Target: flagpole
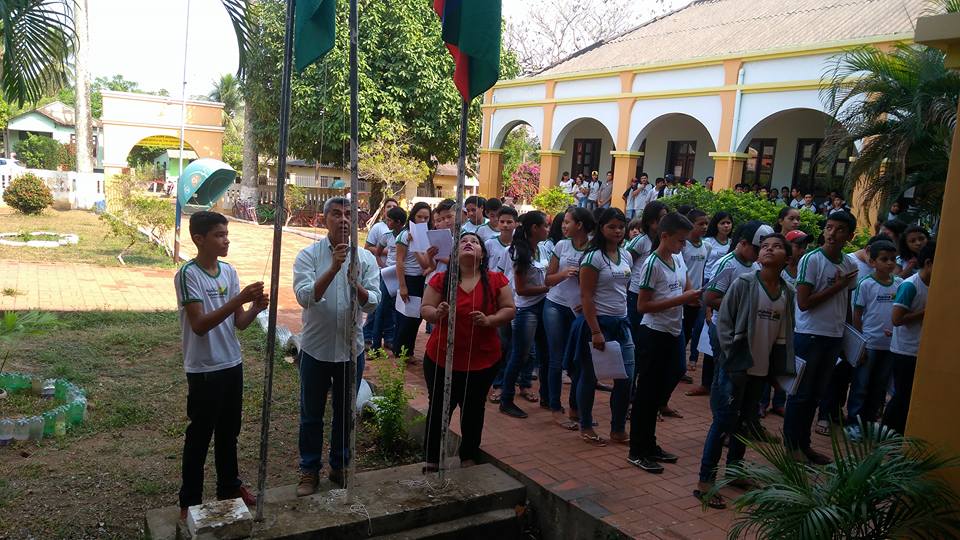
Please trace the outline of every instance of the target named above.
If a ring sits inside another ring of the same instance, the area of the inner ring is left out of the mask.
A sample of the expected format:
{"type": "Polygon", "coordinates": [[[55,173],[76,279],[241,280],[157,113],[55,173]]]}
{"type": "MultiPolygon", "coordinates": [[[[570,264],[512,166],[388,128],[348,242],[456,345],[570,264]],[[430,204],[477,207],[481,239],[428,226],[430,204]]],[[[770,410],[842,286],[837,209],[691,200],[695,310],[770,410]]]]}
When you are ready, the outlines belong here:
{"type": "Polygon", "coordinates": [[[358,165],[358,55],[358,9],[357,0],[350,0],[349,13],[349,35],[350,41],[349,60],[350,110],[350,215],[351,225],[350,248],[351,254],[348,270],[350,285],[350,296],[351,316],[349,324],[350,361],[347,376],[348,390],[346,394],[348,401],[349,418],[346,426],[349,444],[346,478],[347,502],[351,502],[355,491],[356,429],[357,358],[360,353],[356,341],[358,329],[356,322],[360,314],[357,290],[359,279],[358,240],[358,208],[359,188],[358,165]]]}
{"type": "Polygon", "coordinates": [[[266,353],[264,363],[264,374],[261,421],[260,450],[257,491],[256,521],[262,521],[265,496],[270,418],[272,399],[273,363],[275,353],[277,321],[282,230],[285,219],[284,199],[290,106],[294,11],[297,0],[288,0],[286,10],[284,56],[282,71],[279,128],[278,167],[277,172],[276,213],[274,226],[266,353]]]}
{"type": "Polygon", "coordinates": [[[191,1],[187,0],[184,52],[181,104],[180,130],[178,176],[176,188],[174,192],[176,202],[175,205],[175,225],[173,259],[175,265],[179,263],[180,243],[180,239],[182,216],[182,207],[179,196],[180,180],[187,181],[182,178],[183,174],[183,160],[185,133],[186,111],[186,101],[187,69],[190,14],[191,1]]]}
{"type": "Polygon", "coordinates": [[[444,479],[446,468],[446,441],[449,430],[450,416],[447,412],[450,407],[454,353],[454,336],[456,332],[449,329],[456,329],[456,300],[459,278],[459,263],[458,256],[460,231],[463,219],[463,209],[466,166],[466,150],[470,101],[462,100],[461,107],[458,168],[456,191],[456,206],[454,228],[454,247],[449,258],[448,271],[448,295],[447,302],[449,306],[447,332],[446,355],[444,370],[444,380],[443,407],[441,411],[442,424],[440,446],[439,476],[441,483],[444,479]]]}

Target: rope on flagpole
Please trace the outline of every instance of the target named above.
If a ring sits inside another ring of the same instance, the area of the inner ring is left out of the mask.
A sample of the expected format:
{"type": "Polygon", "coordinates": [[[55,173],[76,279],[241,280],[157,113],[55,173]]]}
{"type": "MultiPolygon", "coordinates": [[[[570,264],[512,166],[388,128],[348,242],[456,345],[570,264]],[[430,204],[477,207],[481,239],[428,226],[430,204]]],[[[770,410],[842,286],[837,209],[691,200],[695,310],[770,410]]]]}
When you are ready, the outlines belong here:
{"type": "Polygon", "coordinates": [[[293,45],[293,25],[296,0],[289,0],[287,4],[285,27],[284,61],[282,69],[279,134],[276,203],[277,212],[274,225],[269,308],[264,374],[260,442],[260,451],[257,492],[256,521],[262,521],[265,497],[269,434],[272,399],[273,365],[276,343],[276,339],[282,230],[284,222],[284,191],[286,180],[286,163],[290,107],[290,97],[293,45]]]}

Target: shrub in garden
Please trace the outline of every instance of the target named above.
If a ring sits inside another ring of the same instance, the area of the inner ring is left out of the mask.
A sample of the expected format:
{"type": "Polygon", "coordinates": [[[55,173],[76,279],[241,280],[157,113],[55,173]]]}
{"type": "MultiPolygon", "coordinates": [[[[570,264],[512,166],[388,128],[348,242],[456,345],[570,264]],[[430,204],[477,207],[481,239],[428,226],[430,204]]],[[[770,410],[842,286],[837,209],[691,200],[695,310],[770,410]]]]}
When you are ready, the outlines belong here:
{"type": "MultiPolygon", "coordinates": [[[[675,210],[680,205],[690,205],[711,214],[720,211],[725,211],[731,214],[733,220],[736,225],[752,220],[759,220],[771,224],[776,223],[777,216],[783,206],[759,198],[751,193],[736,193],[730,190],[725,190],[717,192],[710,191],[701,186],[697,185],[687,188],[680,188],[674,196],[660,200],[675,210]]],[[[821,232],[822,217],[807,211],[800,211],[801,218],[800,229],[818,239],[821,232]]]]}
{"type": "Polygon", "coordinates": [[[28,168],[32,168],[54,170],[67,158],[62,144],[50,137],[35,135],[29,135],[26,139],[18,145],[16,150],[18,159],[24,162],[28,168]]]}
{"type": "Polygon", "coordinates": [[[535,163],[521,163],[517,168],[510,176],[510,181],[504,183],[504,195],[508,197],[512,197],[516,202],[521,203],[531,201],[537,194],[539,190],[540,176],[540,166],[535,163]]]}
{"type": "Polygon", "coordinates": [[[5,203],[19,212],[28,215],[39,214],[47,207],[52,205],[53,199],[51,192],[42,179],[31,173],[24,173],[13,180],[3,193],[3,199],[5,203]]]}
{"type": "Polygon", "coordinates": [[[407,410],[409,401],[412,397],[405,387],[405,378],[406,356],[402,354],[400,359],[391,360],[381,348],[368,353],[371,360],[377,366],[378,376],[377,395],[375,399],[376,407],[376,414],[375,418],[380,442],[380,450],[387,454],[403,454],[412,444],[408,430],[407,410]]]}
{"type": "Polygon", "coordinates": [[[558,186],[554,186],[540,193],[534,197],[532,202],[533,206],[542,211],[549,216],[554,216],[558,213],[565,211],[570,206],[576,203],[573,196],[567,194],[563,189],[558,186]]]}

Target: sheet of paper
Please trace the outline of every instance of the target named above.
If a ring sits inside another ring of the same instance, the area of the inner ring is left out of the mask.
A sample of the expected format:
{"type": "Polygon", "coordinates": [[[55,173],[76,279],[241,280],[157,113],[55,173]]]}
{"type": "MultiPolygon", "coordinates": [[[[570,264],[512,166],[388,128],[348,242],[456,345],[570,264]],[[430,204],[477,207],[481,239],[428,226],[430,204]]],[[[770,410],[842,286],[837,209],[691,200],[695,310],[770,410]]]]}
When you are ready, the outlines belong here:
{"type": "Polygon", "coordinates": [[[436,257],[443,258],[449,258],[451,254],[453,246],[453,239],[452,234],[449,229],[441,229],[437,230],[432,230],[427,232],[430,245],[439,248],[436,257]]]}
{"type": "Polygon", "coordinates": [[[385,267],[380,270],[383,281],[391,297],[396,296],[399,284],[395,265],[393,266],[385,267]]]}
{"type": "Polygon", "coordinates": [[[709,337],[708,325],[709,324],[705,323],[701,332],[699,338],[697,346],[697,350],[702,354],[711,356],[715,356],[713,352],[709,337]]]}
{"type": "Polygon", "coordinates": [[[421,297],[410,296],[408,302],[404,302],[401,296],[397,295],[396,297],[395,306],[396,311],[408,317],[420,317],[420,310],[422,301],[421,297]]]}
{"type": "Polygon", "coordinates": [[[865,352],[866,341],[864,335],[849,324],[846,324],[844,334],[842,340],[842,349],[845,360],[854,367],[857,367],[862,356],[865,352]]]}
{"type": "Polygon", "coordinates": [[[610,379],[623,379],[627,378],[623,362],[620,344],[614,341],[612,342],[606,342],[603,352],[590,345],[596,378],[599,380],[610,379]]]}
{"type": "Polygon", "coordinates": [[[430,239],[428,235],[428,224],[426,223],[410,224],[410,234],[412,238],[410,249],[415,252],[425,253],[430,248],[430,239]]]}
{"type": "Polygon", "coordinates": [[[805,360],[798,356],[795,357],[796,376],[780,376],[776,378],[778,385],[789,395],[795,395],[799,386],[799,384],[803,376],[806,364],[805,360]]]}

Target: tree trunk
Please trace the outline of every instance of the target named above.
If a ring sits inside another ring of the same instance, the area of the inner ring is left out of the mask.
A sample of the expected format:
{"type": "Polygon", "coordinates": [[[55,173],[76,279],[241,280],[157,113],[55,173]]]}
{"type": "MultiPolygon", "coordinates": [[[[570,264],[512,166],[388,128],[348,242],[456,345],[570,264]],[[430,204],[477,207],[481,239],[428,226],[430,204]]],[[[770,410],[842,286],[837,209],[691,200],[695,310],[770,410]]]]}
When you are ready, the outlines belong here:
{"type": "Polygon", "coordinates": [[[247,103],[244,107],[244,117],[243,136],[242,157],[243,161],[241,182],[240,189],[240,196],[242,199],[249,200],[256,202],[258,198],[258,155],[256,141],[254,131],[254,123],[252,106],[247,103]]]}
{"type": "Polygon", "coordinates": [[[77,42],[77,47],[75,53],[75,81],[76,89],[75,124],[76,154],[77,172],[84,173],[92,173],[94,168],[96,150],[93,145],[92,122],[90,103],[90,85],[88,67],[89,42],[88,35],[87,0],[76,0],[74,4],[74,19],[77,42]]]}

